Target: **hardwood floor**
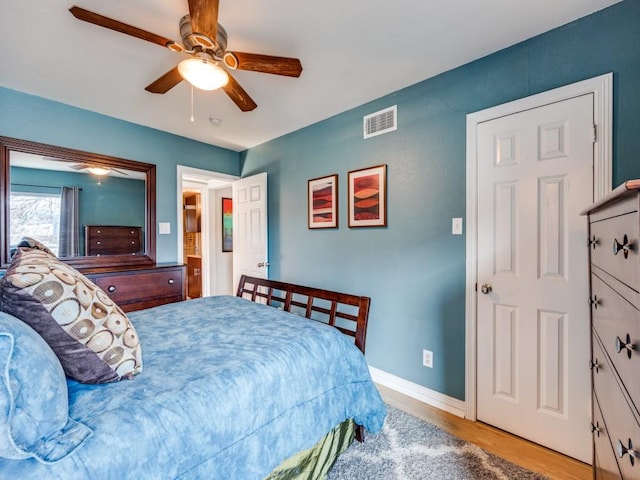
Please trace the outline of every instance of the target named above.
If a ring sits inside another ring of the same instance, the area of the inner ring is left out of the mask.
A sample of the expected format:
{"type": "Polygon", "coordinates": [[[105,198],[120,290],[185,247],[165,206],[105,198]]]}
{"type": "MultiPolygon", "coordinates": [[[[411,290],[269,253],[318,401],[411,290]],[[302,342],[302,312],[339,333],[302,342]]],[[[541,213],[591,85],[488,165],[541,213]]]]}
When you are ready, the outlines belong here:
{"type": "Polygon", "coordinates": [[[523,467],[552,479],[565,480],[583,480],[592,478],[591,466],[528,441],[483,423],[463,419],[404,395],[381,385],[377,386],[386,403],[437,426],[461,439],[471,442],[487,451],[523,467]]]}

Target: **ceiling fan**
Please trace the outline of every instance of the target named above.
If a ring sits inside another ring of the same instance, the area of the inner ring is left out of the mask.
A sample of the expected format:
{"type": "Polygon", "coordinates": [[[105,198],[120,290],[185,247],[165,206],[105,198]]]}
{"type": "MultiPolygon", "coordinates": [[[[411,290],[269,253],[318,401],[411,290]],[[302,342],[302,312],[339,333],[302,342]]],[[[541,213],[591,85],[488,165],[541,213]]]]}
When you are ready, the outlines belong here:
{"type": "Polygon", "coordinates": [[[174,52],[190,54],[190,58],[184,60],[149,85],[145,89],[152,93],[164,94],[184,79],[197,88],[208,90],[222,88],[235,104],[244,112],[251,111],[258,106],[227,70],[243,70],[294,77],[299,77],[302,71],[300,59],[233,51],[227,51],[227,33],[217,21],[219,0],[188,0],[189,13],[180,20],[179,24],[182,43],[178,43],[172,40],[76,6],[70,7],[70,11],[77,19],[157,44],[174,52]],[[198,80],[191,77],[189,71],[191,67],[203,69],[207,72],[202,78],[206,83],[215,80],[216,74],[220,80],[216,85],[199,85],[198,80]],[[224,65],[227,69],[220,68],[220,64],[224,65]]]}
{"type": "Polygon", "coordinates": [[[71,169],[80,171],[85,170],[94,175],[98,176],[102,176],[106,175],[111,172],[126,176],[130,175],[126,172],[115,168],[102,165],[92,164],[78,163],[80,164],[69,165],[71,169]]]}

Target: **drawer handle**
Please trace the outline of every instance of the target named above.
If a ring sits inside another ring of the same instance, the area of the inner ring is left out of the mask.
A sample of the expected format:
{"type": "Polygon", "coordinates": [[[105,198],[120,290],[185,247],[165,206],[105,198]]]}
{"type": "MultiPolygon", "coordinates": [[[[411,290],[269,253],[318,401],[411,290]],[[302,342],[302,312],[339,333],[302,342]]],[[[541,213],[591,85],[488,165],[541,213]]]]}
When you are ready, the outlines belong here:
{"type": "Polygon", "coordinates": [[[596,371],[596,373],[598,373],[601,366],[598,362],[598,360],[596,357],[595,361],[591,360],[589,362],[589,368],[596,371]]]}
{"type": "Polygon", "coordinates": [[[173,285],[174,284],[174,280],[172,279],[168,279],[168,283],[169,285],[173,285]]]}
{"type": "Polygon", "coordinates": [[[615,345],[617,353],[620,353],[624,349],[626,350],[629,360],[632,356],[632,353],[635,348],[635,345],[631,343],[630,334],[626,334],[626,342],[622,340],[618,335],[616,338],[615,345]]]}
{"type": "Polygon", "coordinates": [[[101,245],[101,241],[97,241],[96,243],[97,245],[101,245]]]}
{"type": "Polygon", "coordinates": [[[597,298],[597,295],[592,296],[594,297],[589,297],[589,305],[595,309],[597,310],[599,304],[600,305],[601,304],[601,300],[597,298]]]}
{"type": "Polygon", "coordinates": [[[112,285],[110,285],[110,287],[109,285],[107,289],[108,291],[108,292],[112,293],[116,291],[116,286],[112,285]]]}
{"type": "Polygon", "coordinates": [[[599,425],[599,422],[596,422],[596,424],[591,423],[591,432],[596,434],[597,437],[599,437],[602,430],[599,425]]]}
{"type": "Polygon", "coordinates": [[[636,455],[637,457],[637,452],[633,449],[633,445],[631,439],[628,439],[628,447],[623,444],[621,440],[618,439],[617,444],[617,451],[619,458],[623,458],[627,454],[629,455],[629,459],[632,466],[634,466],[636,455]]]}
{"type": "Polygon", "coordinates": [[[622,251],[625,259],[628,258],[629,251],[633,249],[633,244],[632,246],[628,239],[628,236],[625,234],[623,237],[623,242],[621,243],[616,239],[614,239],[613,246],[613,254],[616,255],[621,251],[622,251]]]}
{"type": "Polygon", "coordinates": [[[597,236],[593,235],[594,236],[590,239],[588,239],[587,246],[590,247],[596,248],[596,246],[600,244],[600,240],[595,237],[597,236]]]}

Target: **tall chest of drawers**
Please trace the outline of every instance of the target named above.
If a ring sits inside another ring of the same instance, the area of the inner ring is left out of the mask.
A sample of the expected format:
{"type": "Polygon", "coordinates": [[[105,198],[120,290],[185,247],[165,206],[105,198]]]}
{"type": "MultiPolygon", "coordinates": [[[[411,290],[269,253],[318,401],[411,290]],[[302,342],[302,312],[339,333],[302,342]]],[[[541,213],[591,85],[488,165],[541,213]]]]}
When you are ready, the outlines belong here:
{"type": "Polygon", "coordinates": [[[592,371],[593,398],[592,427],[594,447],[594,479],[640,479],[640,252],[640,180],[630,180],[583,212],[589,219],[589,239],[591,282],[590,292],[592,345],[590,366],[592,371]]]}

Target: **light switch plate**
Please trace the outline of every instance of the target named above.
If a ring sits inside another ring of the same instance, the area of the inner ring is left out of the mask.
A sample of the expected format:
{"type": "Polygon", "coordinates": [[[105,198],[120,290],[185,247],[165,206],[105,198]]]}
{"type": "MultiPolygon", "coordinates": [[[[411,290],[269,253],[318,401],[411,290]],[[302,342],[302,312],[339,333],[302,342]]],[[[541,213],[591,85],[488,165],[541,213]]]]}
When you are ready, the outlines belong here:
{"type": "Polygon", "coordinates": [[[159,222],[158,227],[159,225],[159,234],[162,235],[170,234],[171,233],[170,224],[169,222],[159,222]]]}
{"type": "Polygon", "coordinates": [[[462,218],[452,218],[452,234],[457,235],[462,235],[463,231],[463,225],[462,218]]]}

